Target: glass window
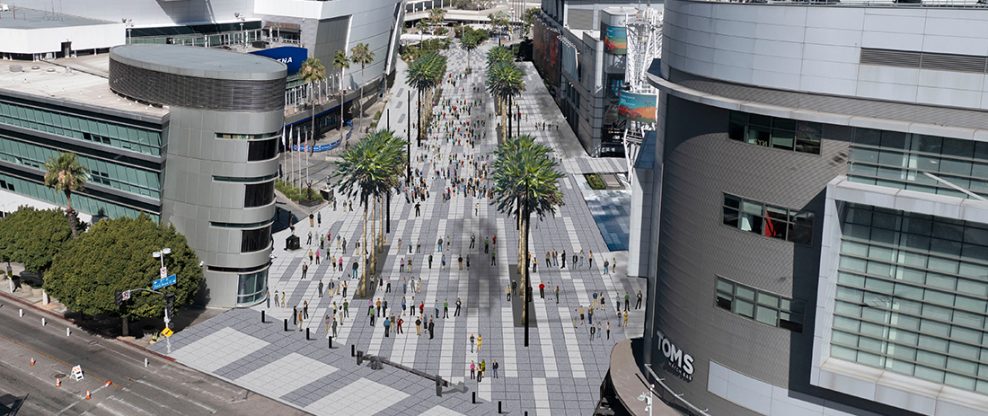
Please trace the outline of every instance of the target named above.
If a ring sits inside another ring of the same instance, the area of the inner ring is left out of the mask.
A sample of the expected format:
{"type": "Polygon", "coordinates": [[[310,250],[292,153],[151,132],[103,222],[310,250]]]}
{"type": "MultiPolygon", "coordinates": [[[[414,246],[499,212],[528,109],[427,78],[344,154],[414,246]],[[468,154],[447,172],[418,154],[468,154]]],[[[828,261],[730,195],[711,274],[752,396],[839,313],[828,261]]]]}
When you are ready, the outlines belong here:
{"type": "Polygon", "coordinates": [[[263,206],[272,203],[274,200],[274,181],[257,184],[249,184],[245,185],[245,207],[254,207],[263,206]]]}
{"type": "Polygon", "coordinates": [[[242,230],[242,239],[241,252],[253,252],[263,250],[269,248],[271,241],[271,226],[267,226],[262,228],[251,230],[242,230]]]}
{"type": "Polygon", "coordinates": [[[818,123],[798,122],[794,120],[740,112],[730,112],[728,130],[728,137],[733,140],[743,141],[750,144],[805,153],[820,154],[820,149],[822,125],[818,123]]]}
{"type": "Polygon", "coordinates": [[[277,156],[278,148],[278,144],[277,140],[271,139],[272,140],[254,141],[250,141],[248,145],[248,161],[259,161],[272,159],[277,156]]]}
{"type": "Polygon", "coordinates": [[[822,134],[822,125],[818,123],[804,122],[800,121],[798,125],[796,133],[796,143],[795,150],[798,152],[816,154],[820,154],[820,146],[822,134]]]}
{"type": "Polygon", "coordinates": [[[790,308],[791,300],[717,276],[716,285],[716,306],[742,316],[768,325],[775,326],[797,332],[802,332],[801,318],[793,318],[790,308]]]}

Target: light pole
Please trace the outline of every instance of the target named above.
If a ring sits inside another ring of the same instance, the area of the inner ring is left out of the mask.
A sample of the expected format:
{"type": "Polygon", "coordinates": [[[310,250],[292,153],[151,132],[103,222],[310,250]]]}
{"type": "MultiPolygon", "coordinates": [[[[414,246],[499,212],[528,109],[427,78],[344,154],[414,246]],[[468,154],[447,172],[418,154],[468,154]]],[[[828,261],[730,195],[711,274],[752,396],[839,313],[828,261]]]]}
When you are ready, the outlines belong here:
{"type": "Polygon", "coordinates": [[[246,32],[244,32],[244,27],[245,17],[240,14],[242,13],[237,12],[236,11],[235,16],[239,21],[241,34],[243,38],[244,51],[248,50],[247,49],[247,39],[246,32]]]}
{"type": "MultiPolygon", "coordinates": [[[[152,257],[160,259],[161,271],[161,278],[165,277],[167,274],[167,270],[164,264],[164,258],[173,251],[169,248],[165,247],[152,253],[152,257]]],[[[164,318],[165,328],[170,328],[171,317],[169,315],[169,295],[160,292],[156,292],[165,296],[166,304],[164,311],[164,318]]],[[[167,352],[171,353],[170,337],[166,337],[166,342],[167,352]]]]}
{"type": "Polygon", "coordinates": [[[165,269],[164,260],[165,256],[166,256],[172,253],[171,249],[166,247],[167,248],[163,248],[159,251],[156,251],[152,253],[152,257],[156,258],[160,260],[160,265],[162,269],[165,269]]]}
{"type": "Polygon", "coordinates": [[[122,18],[121,21],[125,24],[126,28],[126,44],[130,44],[131,42],[131,29],[132,29],[134,25],[132,19],[126,18],[122,18]]]}

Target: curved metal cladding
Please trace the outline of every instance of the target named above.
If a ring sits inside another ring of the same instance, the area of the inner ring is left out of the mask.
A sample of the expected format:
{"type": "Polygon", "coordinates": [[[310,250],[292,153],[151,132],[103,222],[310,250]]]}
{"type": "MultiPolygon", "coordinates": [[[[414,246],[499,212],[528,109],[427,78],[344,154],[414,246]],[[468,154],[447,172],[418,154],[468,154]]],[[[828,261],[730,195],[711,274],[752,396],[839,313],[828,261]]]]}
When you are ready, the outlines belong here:
{"type": "Polygon", "coordinates": [[[155,104],[193,108],[238,111],[266,111],[284,107],[285,79],[263,80],[232,80],[203,78],[160,72],[134,66],[118,61],[111,53],[109,78],[111,90],[117,93],[139,101],[155,104]]]}
{"type": "Polygon", "coordinates": [[[166,163],[163,182],[162,218],[184,234],[203,262],[206,287],[202,295],[209,306],[222,307],[243,306],[263,301],[267,294],[266,279],[271,250],[270,226],[275,213],[273,183],[278,171],[278,145],[284,121],[284,93],[286,68],[284,64],[262,57],[203,48],[157,45],[134,45],[114,48],[111,52],[111,87],[115,92],[145,101],[169,106],[166,163]]]}
{"type": "Polygon", "coordinates": [[[709,392],[711,361],[763,382],[786,389],[795,378],[807,380],[813,333],[808,311],[802,319],[804,328],[801,334],[744,317],[717,307],[715,283],[717,276],[800,302],[809,311],[815,298],[815,278],[818,270],[821,221],[816,221],[811,244],[800,244],[741,230],[723,223],[724,193],[791,209],[812,211],[822,219],[826,183],[847,169],[841,159],[846,158],[848,127],[825,126],[820,154],[805,154],[735,141],[728,138],[729,111],[669,96],[666,101],[665,159],[662,190],[660,237],[657,267],[657,297],[650,317],[657,332],[651,339],[651,366],[676,392],[685,392],[683,398],[715,415],[740,415],[757,414],[709,392]],[[678,352],[692,357],[692,381],[686,381],[678,352]]]}

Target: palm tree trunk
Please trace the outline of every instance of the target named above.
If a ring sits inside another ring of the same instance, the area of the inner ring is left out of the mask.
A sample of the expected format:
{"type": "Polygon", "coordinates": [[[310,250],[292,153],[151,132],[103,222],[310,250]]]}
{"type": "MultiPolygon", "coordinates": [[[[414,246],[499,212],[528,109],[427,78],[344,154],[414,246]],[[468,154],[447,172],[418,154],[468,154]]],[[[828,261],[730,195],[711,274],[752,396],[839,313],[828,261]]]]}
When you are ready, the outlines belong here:
{"type": "Polygon", "coordinates": [[[423,138],[422,115],[422,90],[420,89],[417,91],[418,95],[418,106],[417,110],[418,126],[417,136],[418,144],[417,142],[418,147],[421,147],[421,142],[423,138]]]}
{"type": "Polygon", "coordinates": [[[369,208],[365,197],[363,201],[364,209],[363,215],[362,238],[361,247],[359,248],[362,265],[362,275],[360,285],[361,295],[365,297],[367,289],[367,281],[368,277],[367,270],[368,264],[366,254],[367,228],[368,212],[369,208]]]}
{"type": "Polygon", "coordinates": [[[370,234],[369,239],[370,245],[368,246],[370,261],[369,271],[372,275],[376,273],[377,254],[376,247],[376,228],[375,223],[377,216],[377,208],[376,197],[371,197],[369,202],[371,206],[370,214],[370,220],[369,224],[370,228],[370,234]]]}
{"type": "Polygon", "coordinates": [[[71,192],[67,191],[65,192],[66,200],[66,211],[67,219],[70,229],[72,238],[77,237],[77,218],[74,212],[71,201],[71,192]]]}
{"type": "Polygon", "coordinates": [[[511,112],[512,102],[512,95],[508,95],[506,101],[506,107],[505,111],[508,112],[507,136],[510,140],[511,136],[513,119],[511,112]]]}
{"type": "MultiPolygon", "coordinates": [[[[360,97],[359,108],[361,120],[364,117],[363,106],[364,105],[363,100],[364,84],[362,81],[360,89],[360,97]]],[[[365,75],[365,68],[364,64],[361,64],[362,75],[362,79],[365,75]]]]}
{"type": "Polygon", "coordinates": [[[380,208],[379,215],[378,233],[379,239],[378,244],[379,248],[383,249],[384,245],[384,223],[385,201],[383,197],[379,197],[380,208]]]}
{"type": "MultiPolygon", "coordinates": [[[[315,134],[316,130],[314,129],[316,128],[315,117],[316,117],[315,112],[317,103],[312,96],[311,114],[310,127],[310,131],[312,132],[311,136],[313,141],[313,147],[310,151],[311,155],[314,150],[314,143],[316,139],[315,134]]],[[[305,181],[308,182],[308,174],[305,181]]]]}
{"type": "Polygon", "coordinates": [[[339,102],[340,108],[340,120],[339,124],[341,143],[344,139],[344,122],[345,124],[344,115],[344,91],[341,87],[340,94],[340,98],[339,102]]]}
{"type": "Polygon", "coordinates": [[[507,140],[507,120],[506,115],[507,115],[505,102],[507,98],[503,98],[500,100],[501,108],[501,115],[502,121],[501,125],[502,129],[502,143],[507,140]]]}
{"type": "Polygon", "coordinates": [[[527,209],[523,209],[521,217],[521,231],[519,236],[521,246],[523,251],[522,255],[525,259],[520,276],[521,283],[523,290],[523,308],[521,312],[521,316],[524,326],[524,346],[529,346],[529,307],[531,291],[531,286],[529,276],[529,269],[527,266],[527,260],[529,255],[528,242],[528,237],[530,225],[529,222],[529,214],[527,209]]]}

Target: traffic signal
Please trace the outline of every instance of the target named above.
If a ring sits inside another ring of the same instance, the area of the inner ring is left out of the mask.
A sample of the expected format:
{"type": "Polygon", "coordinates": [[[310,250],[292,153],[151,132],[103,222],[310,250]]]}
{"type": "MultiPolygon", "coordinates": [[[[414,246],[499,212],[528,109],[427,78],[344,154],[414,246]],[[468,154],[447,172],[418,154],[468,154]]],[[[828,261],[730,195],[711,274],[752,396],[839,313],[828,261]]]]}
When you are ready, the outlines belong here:
{"type": "Polygon", "coordinates": [[[173,320],[174,314],[174,306],[175,294],[171,293],[167,293],[165,296],[165,311],[166,321],[169,325],[170,328],[170,322],[172,318],[173,320]]]}

